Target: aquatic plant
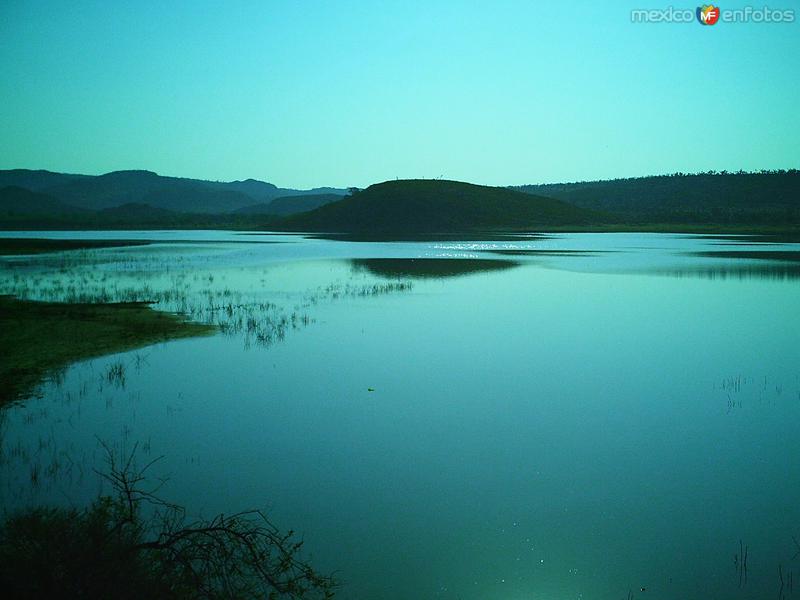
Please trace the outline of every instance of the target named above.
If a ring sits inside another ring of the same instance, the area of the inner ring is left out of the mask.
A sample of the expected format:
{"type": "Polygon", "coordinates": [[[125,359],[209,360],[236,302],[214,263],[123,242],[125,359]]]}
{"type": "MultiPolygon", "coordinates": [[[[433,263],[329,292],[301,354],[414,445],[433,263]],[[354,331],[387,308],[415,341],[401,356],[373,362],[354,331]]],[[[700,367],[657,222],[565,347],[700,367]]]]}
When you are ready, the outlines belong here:
{"type": "Polygon", "coordinates": [[[105,380],[118,387],[124,388],[125,384],[125,365],[120,361],[115,361],[107,367],[105,374],[105,380]]]}

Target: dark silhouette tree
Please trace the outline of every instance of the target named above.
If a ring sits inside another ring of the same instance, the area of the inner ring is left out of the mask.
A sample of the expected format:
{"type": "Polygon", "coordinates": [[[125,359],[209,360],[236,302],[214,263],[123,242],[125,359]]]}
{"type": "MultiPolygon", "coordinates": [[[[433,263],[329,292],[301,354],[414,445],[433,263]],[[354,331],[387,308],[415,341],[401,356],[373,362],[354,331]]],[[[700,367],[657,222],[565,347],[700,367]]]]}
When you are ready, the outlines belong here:
{"type": "Polygon", "coordinates": [[[102,496],[86,510],[37,508],[11,517],[0,527],[0,588],[5,598],[99,598],[326,599],[333,598],[335,583],[332,577],[318,574],[301,557],[303,542],[295,538],[294,531],[282,532],[260,511],[246,511],[205,520],[187,521],[184,508],[161,500],[157,494],[163,482],[148,489],[145,474],[155,460],[138,471],[134,465],[135,450],[120,464],[111,450],[107,448],[109,467],[101,476],[112,485],[115,494],[102,496]]]}

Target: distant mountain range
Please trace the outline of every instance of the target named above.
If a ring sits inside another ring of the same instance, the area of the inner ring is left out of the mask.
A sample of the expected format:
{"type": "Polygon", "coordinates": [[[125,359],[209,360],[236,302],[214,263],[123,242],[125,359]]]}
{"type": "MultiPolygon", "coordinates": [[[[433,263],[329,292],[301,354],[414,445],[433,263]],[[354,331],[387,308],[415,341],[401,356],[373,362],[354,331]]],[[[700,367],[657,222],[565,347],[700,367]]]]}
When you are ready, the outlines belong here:
{"type": "Polygon", "coordinates": [[[505,187],[493,187],[446,180],[398,180],[374,184],[363,190],[330,188],[307,190],[282,189],[266,182],[254,180],[220,182],[160,176],[148,171],[118,171],[99,176],[76,175],[27,170],[0,171],[0,229],[137,228],[227,228],[393,235],[561,229],[598,230],[653,230],[800,229],[800,174],[797,170],[748,173],[725,173],[681,174],[599,181],[505,187]]]}
{"type": "MultiPolygon", "coordinates": [[[[304,196],[326,194],[343,196],[348,190],[333,188],[320,188],[309,190],[283,189],[266,182],[249,179],[244,181],[220,182],[162,176],[150,171],[117,171],[98,176],[74,175],[21,169],[0,171],[0,189],[11,186],[45,194],[51,198],[71,207],[93,210],[113,208],[132,203],[149,205],[154,208],[184,213],[203,214],[215,214],[228,213],[256,204],[268,203],[277,198],[286,198],[279,205],[283,215],[292,208],[290,198],[299,198],[304,196]]],[[[4,197],[0,197],[3,206],[8,204],[4,197]]]]}

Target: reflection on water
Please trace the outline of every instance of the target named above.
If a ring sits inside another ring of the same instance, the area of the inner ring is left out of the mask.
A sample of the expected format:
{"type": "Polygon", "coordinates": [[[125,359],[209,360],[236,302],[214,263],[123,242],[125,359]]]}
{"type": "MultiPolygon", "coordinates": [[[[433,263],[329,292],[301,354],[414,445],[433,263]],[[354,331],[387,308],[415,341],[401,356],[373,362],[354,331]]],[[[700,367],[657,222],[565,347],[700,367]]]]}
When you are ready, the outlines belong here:
{"type": "Polygon", "coordinates": [[[424,234],[407,234],[403,235],[375,233],[314,233],[307,235],[307,239],[353,242],[378,242],[401,243],[405,242],[424,243],[435,243],[444,241],[461,242],[496,242],[500,241],[507,242],[519,242],[554,239],[553,235],[540,233],[510,233],[488,232],[473,232],[469,234],[424,234]]]}
{"type": "Polygon", "coordinates": [[[800,278],[800,251],[792,250],[757,250],[716,251],[698,251],[687,253],[690,257],[698,257],[694,260],[685,261],[679,266],[670,268],[652,269],[653,273],[678,277],[698,277],[710,280],[739,279],[748,279],[783,280],[800,278]]]}
{"type": "MultiPolygon", "coordinates": [[[[249,235],[191,232],[190,242],[0,261],[0,291],[42,299],[155,299],[159,307],[230,325],[226,335],[172,342],[74,365],[41,389],[42,396],[0,413],[0,503],[5,508],[42,501],[81,505],[97,494],[103,454],[100,438],[125,455],[137,442],[144,463],[164,454],[154,475],[170,478],[161,495],[205,515],[266,506],[276,524],[302,532],[316,568],[341,574],[341,598],[441,599],[554,598],[641,599],[776,597],[789,572],[798,573],[793,537],[800,540],[800,478],[798,474],[800,402],[800,292],[793,261],[697,254],[714,251],[715,239],[664,235],[555,235],[533,239],[360,244],[285,237],[286,244],[226,244],[227,235],[246,241],[249,235]],[[747,579],[741,572],[747,548],[747,579]]],[[[785,243],[768,251],[797,251],[785,243]]]]}
{"type": "Polygon", "coordinates": [[[800,263],[800,251],[795,250],[787,251],[757,250],[751,251],[738,250],[736,251],[712,251],[694,252],[692,255],[713,258],[760,260],[788,262],[800,263]]]}
{"type": "Polygon", "coordinates": [[[711,242],[719,245],[752,246],[781,244],[796,244],[800,243],[800,233],[794,232],[784,232],[782,233],[752,234],[711,234],[691,236],[694,239],[711,242]]]}
{"type": "Polygon", "coordinates": [[[710,280],[738,279],[791,280],[800,278],[800,265],[777,262],[773,264],[753,263],[745,264],[728,263],[688,265],[680,268],[652,269],[646,273],[682,278],[695,277],[710,280]]]}
{"type": "Polygon", "coordinates": [[[572,250],[546,250],[531,248],[526,249],[508,249],[490,250],[494,254],[509,256],[533,256],[552,257],[585,256],[595,256],[602,252],[608,251],[594,251],[572,250]]]}
{"type": "Polygon", "coordinates": [[[351,261],[355,271],[365,271],[378,276],[389,278],[448,278],[478,273],[507,270],[519,264],[511,260],[435,258],[375,258],[373,259],[355,259],[351,261]]]}

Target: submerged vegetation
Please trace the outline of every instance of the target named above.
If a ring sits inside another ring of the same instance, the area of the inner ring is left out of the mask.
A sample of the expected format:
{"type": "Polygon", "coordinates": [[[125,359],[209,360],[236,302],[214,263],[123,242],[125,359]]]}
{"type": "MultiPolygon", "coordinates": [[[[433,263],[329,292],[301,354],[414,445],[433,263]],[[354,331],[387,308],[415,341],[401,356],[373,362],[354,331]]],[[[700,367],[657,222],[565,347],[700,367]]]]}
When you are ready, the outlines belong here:
{"type": "MultiPolygon", "coordinates": [[[[76,361],[134,349],[160,341],[208,334],[214,329],[207,325],[189,322],[179,316],[154,310],[146,303],[93,304],[37,302],[19,300],[8,296],[0,296],[0,353],[3,357],[0,367],[0,405],[27,395],[48,375],[76,361]]],[[[121,370],[108,374],[109,382],[124,380],[124,374],[121,370]]]]}

